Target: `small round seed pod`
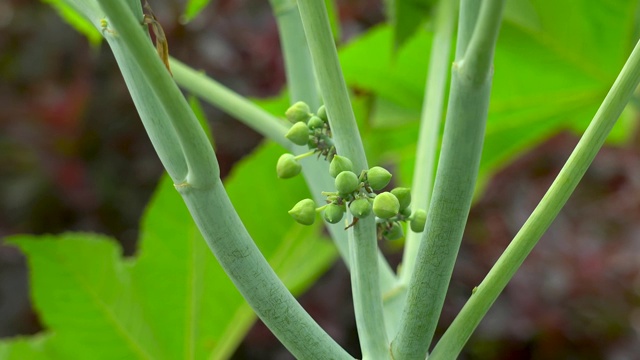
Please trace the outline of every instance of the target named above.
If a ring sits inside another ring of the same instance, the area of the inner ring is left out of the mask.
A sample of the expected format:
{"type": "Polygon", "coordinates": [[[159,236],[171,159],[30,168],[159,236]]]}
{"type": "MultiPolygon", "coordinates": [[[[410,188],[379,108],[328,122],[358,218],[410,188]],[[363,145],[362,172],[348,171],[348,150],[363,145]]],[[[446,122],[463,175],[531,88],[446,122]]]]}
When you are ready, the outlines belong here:
{"type": "Polygon", "coordinates": [[[281,155],[277,163],[276,168],[277,176],[280,178],[285,179],[293,177],[300,173],[301,169],[301,165],[295,158],[293,154],[286,153],[281,155]]]}
{"type": "Polygon", "coordinates": [[[314,223],[315,217],[315,202],[311,199],[304,199],[300,201],[290,210],[288,212],[293,218],[297,222],[304,225],[310,225],[314,223]]]}
{"type": "Polygon", "coordinates": [[[382,189],[389,184],[392,174],[384,168],[378,166],[374,166],[368,170],[367,175],[368,182],[370,186],[373,190],[377,191],[382,189]]]}
{"type": "Polygon", "coordinates": [[[302,122],[306,123],[309,119],[311,117],[310,110],[309,106],[305,103],[301,101],[299,101],[290,106],[285,113],[286,118],[292,123],[302,122]]]}
{"type": "Polygon", "coordinates": [[[319,129],[323,127],[324,125],[324,121],[320,118],[317,116],[312,116],[308,121],[308,125],[310,129],[314,130],[315,129],[319,129]]]}
{"type": "Polygon", "coordinates": [[[382,235],[384,236],[384,238],[390,241],[401,239],[404,235],[402,227],[399,223],[395,222],[394,222],[391,227],[391,228],[385,230],[382,235]]]}
{"type": "Polygon", "coordinates": [[[426,214],[425,210],[419,209],[414,212],[414,213],[411,218],[410,222],[410,226],[411,230],[417,233],[423,232],[425,227],[427,214],[426,214]]]}
{"type": "Polygon", "coordinates": [[[392,190],[391,189],[391,193],[397,197],[399,201],[400,205],[400,211],[407,209],[411,202],[411,193],[409,188],[399,187],[392,190]]]}
{"type": "Polygon", "coordinates": [[[298,122],[293,125],[285,135],[286,138],[292,142],[297,145],[303,146],[308,144],[309,138],[309,127],[303,122],[298,122]]]}
{"type": "Polygon", "coordinates": [[[348,171],[353,172],[353,165],[350,159],[339,155],[335,155],[331,161],[329,168],[329,175],[335,178],[343,171],[348,171]]]}
{"type": "Polygon", "coordinates": [[[317,112],[317,116],[321,119],[326,123],[328,122],[328,118],[325,105],[321,105],[318,109],[317,112]]]}
{"type": "Polygon", "coordinates": [[[354,217],[361,218],[367,217],[371,212],[372,206],[368,199],[361,198],[355,200],[350,204],[349,208],[354,217]]]}
{"type": "Polygon", "coordinates": [[[326,221],[332,224],[335,224],[342,220],[344,213],[344,209],[342,206],[335,204],[328,204],[323,213],[323,216],[326,221]]]}
{"type": "Polygon", "coordinates": [[[354,192],[358,187],[360,183],[356,174],[350,171],[341,171],[337,176],[335,180],[335,186],[337,191],[341,194],[350,194],[354,192]]]}
{"type": "Polygon", "coordinates": [[[382,219],[388,219],[393,217],[398,214],[400,205],[398,200],[395,195],[389,192],[383,192],[376,196],[373,202],[373,211],[376,216],[382,219]]]}

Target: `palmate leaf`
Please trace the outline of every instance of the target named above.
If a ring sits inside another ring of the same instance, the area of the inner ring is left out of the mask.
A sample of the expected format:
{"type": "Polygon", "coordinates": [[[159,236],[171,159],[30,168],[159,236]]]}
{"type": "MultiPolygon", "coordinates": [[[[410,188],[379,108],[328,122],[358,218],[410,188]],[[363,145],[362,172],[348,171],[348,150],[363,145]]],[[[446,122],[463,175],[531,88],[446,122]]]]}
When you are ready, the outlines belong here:
{"type": "MultiPolygon", "coordinates": [[[[638,0],[608,1],[581,0],[563,4],[549,0],[520,0],[510,7],[509,16],[503,24],[496,51],[494,81],[479,181],[483,181],[494,172],[519,155],[556,133],[565,129],[584,130],[623,64],[635,41],[635,16],[638,0]]],[[[410,181],[415,157],[415,142],[422,103],[431,38],[428,32],[420,31],[394,55],[394,36],[391,26],[380,26],[345,46],[340,54],[346,80],[354,87],[371,92],[377,97],[373,104],[368,128],[363,131],[374,156],[392,156],[400,159],[401,180],[410,181]]],[[[625,140],[632,132],[634,111],[626,111],[608,140],[625,140]]]]}
{"type": "MultiPolygon", "coordinates": [[[[142,221],[139,256],[132,259],[122,259],[120,249],[114,240],[100,235],[72,233],[54,236],[18,236],[8,239],[8,243],[18,245],[27,256],[31,273],[33,301],[49,333],[56,336],[46,338],[46,348],[41,337],[23,339],[0,343],[0,355],[5,353],[21,359],[23,354],[37,354],[42,358],[63,359],[187,359],[226,358],[231,354],[256,318],[217,263],[198,231],[181,199],[166,175],[160,183],[142,221]]],[[[289,288],[298,295],[336,258],[333,246],[318,236],[320,224],[310,227],[298,225],[288,217],[287,211],[299,198],[307,195],[301,179],[285,181],[277,179],[273,170],[278,156],[283,151],[278,146],[268,143],[238,165],[226,183],[231,198],[260,249],[289,288]]]]}

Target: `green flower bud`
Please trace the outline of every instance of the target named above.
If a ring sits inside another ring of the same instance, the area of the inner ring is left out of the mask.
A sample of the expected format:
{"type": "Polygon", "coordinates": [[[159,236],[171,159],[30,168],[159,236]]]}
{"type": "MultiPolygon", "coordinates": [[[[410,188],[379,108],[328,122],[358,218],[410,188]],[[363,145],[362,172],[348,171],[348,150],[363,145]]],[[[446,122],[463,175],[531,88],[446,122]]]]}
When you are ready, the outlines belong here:
{"type": "Polygon", "coordinates": [[[426,214],[425,210],[419,209],[413,213],[410,223],[410,226],[411,230],[417,233],[423,232],[425,227],[427,214],[426,214]]]}
{"type": "Polygon", "coordinates": [[[358,187],[360,183],[356,174],[350,171],[343,171],[338,174],[335,180],[335,186],[337,190],[340,194],[349,194],[354,192],[358,187]]]}
{"type": "Polygon", "coordinates": [[[324,219],[328,222],[332,224],[335,224],[341,221],[343,217],[344,213],[344,209],[342,206],[335,204],[329,204],[325,209],[323,215],[324,219]]]}
{"type": "Polygon", "coordinates": [[[400,205],[400,209],[401,211],[405,209],[410,205],[411,201],[411,193],[409,188],[400,187],[392,190],[391,193],[397,197],[399,201],[400,205]]]}
{"type": "Polygon", "coordinates": [[[331,161],[329,168],[329,173],[331,177],[337,177],[340,173],[344,171],[348,171],[353,172],[353,165],[350,159],[339,155],[335,155],[331,161]]]}
{"type": "Polygon", "coordinates": [[[304,225],[310,225],[314,223],[315,217],[315,204],[313,200],[309,199],[304,199],[300,201],[290,210],[288,212],[293,218],[297,222],[304,225]]]}
{"type": "Polygon", "coordinates": [[[394,222],[391,227],[390,229],[386,229],[383,233],[383,235],[387,240],[391,241],[400,239],[405,236],[404,235],[402,227],[399,223],[395,222],[394,222]]]}
{"type": "Polygon", "coordinates": [[[309,127],[303,122],[297,122],[292,126],[286,134],[285,137],[295,144],[302,146],[307,145],[309,138],[309,127]]]}
{"type": "Polygon", "coordinates": [[[407,208],[400,210],[400,214],[408,218],[409,216],[410,218],[411,213],[411,209],[412,208],[408,207],[407,208]]]}
{"type": "Polygon", "coordinates": [[[328,122],[328,117],[325,106],[323,105],[319,107],[317,111],[317,116],[325,122],[325,123],[328,122]]]}
{"type": "Polygon", "coordinates": [[[286,118],[292,123],[303,122],[307,122],[311,116],[309,107],[305,102],[299,101],[294,104],[290,107],[289,107],[285,113],[286,118]]]}
{"type": "Polygon", "coordinates": [[[389,192],[384,192],[377,195],[374,200],[373,205],[373,211],[376,216],[383,219],[388,219],[398,214],[400,205],[398,200],[395,195],[389,192]]]}
{"type": "Polygon", "coordinates": [[[367,174],[368,182],[370,186],[373,190],[377,191],[382,189],[389,184],[392,174],[384,168],[377,166],[375,166],[369,169],[367,174]]]}
{"type": "Polygon", "coordinates": [[[372,207],[368,199],[361,198],[353,201],[349,206],[349,208],[354,217],[361,218],[367,217],[371,212],[372,207]]]}
{"type": "Polygon", "coordinates": [[[281,155],[277,162],[276,171],[278,177],[284,179],[293,177],[300,173],[301,169],[301,165],[295,158],[293,154],[286,153],[281,155]]]}
{"type": "Polygon", "coordinates": [[[324,125],[324,123],[322,119],[317,116],[312,116],[308,121],[308,125],[310,129],[318,129],[323,127],[324,125]]]}

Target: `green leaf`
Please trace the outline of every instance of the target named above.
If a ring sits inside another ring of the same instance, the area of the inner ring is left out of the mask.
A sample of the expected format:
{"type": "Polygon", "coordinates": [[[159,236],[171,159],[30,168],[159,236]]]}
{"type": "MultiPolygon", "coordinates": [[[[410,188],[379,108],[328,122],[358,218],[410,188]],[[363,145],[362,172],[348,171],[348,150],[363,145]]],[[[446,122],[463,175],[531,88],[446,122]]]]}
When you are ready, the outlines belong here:
{"type": "Polygon", "coordinates": [[[3,339],[0,342],[0,359],[5,360],[22,360],[26,359],[33,360],[52,360],[60,358],[55,352],[50,344],[52,338],[52,334],[44,334],[28,337],[22,337],[3,339]]]}
{"type": "Polygon", "coordinates": [[[412,37],[416,32],[421,24],[427,19],[435,2],[434,0],[387,0],[387,7],[388,17],[393,28],[394,37],[394,49],[398,49],[402,47],[408,39],[412,37]]]}
{"type": "Polygon", "coordinates": [[[55,236],[51,235],[40,236],[20,235],[9,238],[7,243],[16,245],[26,254],[31,273],[32,299],[46,328],[51,329],[56,335],[56,344],[61,354],[68,358],[112,359],[116,358],[139,359],[163,359],[161,348],[151,329],[147,327],[141,304],[136,297],[132,280],[121,258],[121,249],[114,241],[104,236],[89,234],[69,233],[55,236]]]}
{"type": "MultiPolygon", "coordinates": [[[[27,256],[30,267],[33,299],[47,329],[55,335],[44,349],[41,338],[17,340],[1,344],[0,350],[16,358],[43,359],[55,350],[54,358],[77,359],[143,359],[224,358],[229,357],[255,320],[255,316],[216,261],[169,178],[164,176],[142,220],[138,258],[123,261],[119,246],[110,238],[91,234],[65,234],[57,236],[17,236],[9,239],[8,243],[18,245],[27,256]]],[[[335,250],[330,242],[320,236],[321,225],[306,227],[297,224],[286,214],[292,203],[308,195],[301,178],[285,181],[276,178],[274,167],[282,148],[267,142],[236,166],[226,182],[229,194],[259,248],[289,289],[296,295],[307,288],[335,259],[335,250]]]]}
{"type": "Polygon", "coordinates": [[[189,0],[186,5],[184,13],[181,19],[183,23],[189,22],[194,18],[209,4],[211,0],[189,0]]]}
{"type": "MultiPolygon", "coordinates": [[[[502,27],[495,57],[495,72],[485,145],[480,172],[480,182],[521,154],[562,130],[573,129],[583,132],[622,66],[635,41],[634,15],[639,3],[633,0],[611,2],[607,1],[579,0],[566,5],[550,0],[518,0],[508,8],[507,20],[502,27]]],[[[432,34],[419,32],[407,42],[394,58],[392,42],[394,31],[390,26],[379,26],[341,49],[340,57],[347,82],[352,86],[377,97],[373,102],[369,122],[372,126],[363,135],[379,147],[383,143],[386,157],[400,158],[401,178],[408,178],[412,171],[415,147],[407,145],[416,140],[417,132],[410,134],[408,122],[419,122],[432,34]],[[408,125],[399,126],[398,121],[408,125]]],[[[636,109],[628,108],[608,139],[623,141],[636,125],[636,109]]]]}
{"type": "Polygon", "coordinates": [[[57,10],[57,11],[64,20],[75,29],[82,34],[86,36],[90,43],[96,45],[100,43],[102,36],[93,24],[82,15],[74,5],[74,1],[56,0],[43,0],[43,2],[47,3],[57,10]]]}

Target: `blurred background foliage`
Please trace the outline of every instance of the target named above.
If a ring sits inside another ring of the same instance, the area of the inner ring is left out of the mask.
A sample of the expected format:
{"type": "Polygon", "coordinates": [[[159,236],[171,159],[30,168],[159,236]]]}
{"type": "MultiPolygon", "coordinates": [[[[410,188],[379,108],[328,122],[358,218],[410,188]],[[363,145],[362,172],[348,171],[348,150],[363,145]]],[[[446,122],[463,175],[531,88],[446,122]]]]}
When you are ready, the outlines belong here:
{"type": "MultiPolygon", "coordinates": [[[[37,234],[82,231],[107,234],[121,242],[125,256],[135,255],[143,213],[163,171],[139,120],[109,49],[76,33],[47,5],[32,1],[8,0],[0,5],[0,237],[22,233],[37,234]]],[[[547,0],[509,0],[496,54],[494,87],[478,191],[440,325],[445,328],[546,191],[597,108],[638,37],[638,1],[587,0],[567,2],[547,0]]],[[[631,358],[640,352],[640,227],[640,169],[636,109],[630,106],[573,197],[476,332],[463,356],[470,359],[631,358]]],[[[342,66],[354,95],[354,102],[370,161],[397,170],[399,185],[410,182],[430,44],[430,1],[396,1],[390,24],[385,23],[385,5],[380,1],[338,0],[342,66]]],[[[151,3],[168,36],[171,54],[246,96],[265,99],[258,102],[278,115],[288,102],[280,95],[285,82],[276,26],[268,2],[253,0],[217,0],[187,24],[183,23],[184,1],[172,0],[151,3]]],[[[344,266],[338,261],[300,301],[330,334],[355,355],[358,350],[348,280],[344,266]]],[[[42,330],[41,317],[30,305],[25,260],[15,247],[0,246],[0,337],[33,334],[42,330]]],[[[223,176],[258,145],[261,136],[203,102],[204,113],[212,129],[223,176]]],[[[232,357],[236,359],[286,359],[291,357],[259,321],[232,357]]],[[[393,264],[399,261],[398,244],[383,244],[393,264]]]]}

